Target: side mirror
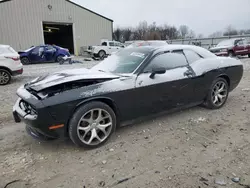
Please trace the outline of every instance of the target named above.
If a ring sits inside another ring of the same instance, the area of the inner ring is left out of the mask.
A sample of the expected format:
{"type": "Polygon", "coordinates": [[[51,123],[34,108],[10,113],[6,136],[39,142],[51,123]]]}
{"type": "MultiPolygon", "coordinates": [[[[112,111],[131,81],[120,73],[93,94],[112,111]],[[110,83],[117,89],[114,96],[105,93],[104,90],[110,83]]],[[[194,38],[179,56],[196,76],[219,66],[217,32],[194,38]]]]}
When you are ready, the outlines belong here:
{"type": "Polygon", "coordinates": [[[152,79],[153,79],[156,74],[162,74],[166,73],[166,69],[162,67],[158,67],[160,68],[154,68],[153,67],[152,72],[149,77],[152,79]]]}

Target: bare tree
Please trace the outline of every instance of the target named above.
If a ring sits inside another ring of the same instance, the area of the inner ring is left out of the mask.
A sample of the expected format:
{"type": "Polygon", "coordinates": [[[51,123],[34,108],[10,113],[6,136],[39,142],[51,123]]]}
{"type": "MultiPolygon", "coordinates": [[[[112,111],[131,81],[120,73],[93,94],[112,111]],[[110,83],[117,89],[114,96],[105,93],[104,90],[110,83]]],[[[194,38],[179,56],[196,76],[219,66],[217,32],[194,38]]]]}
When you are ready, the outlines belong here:
{"type": "Polygon", "coordinates": [[[195,32],[193,30],[189,30],[189,31],[186,37],[189,38],[195,38],[196,36],[195,32]]]}
{"type": "Polygon", "coordinates": [[[122,37],[122,32],[120,28],[116,28],[114,31],[113,36],[116,41],[120,41],[122,37]]]}
{"type": "Polygon", "coordinates": [[[189,31],[189,30],[188,26],[184,25],[181,25],[179,29],[179,31],[181,35],[182,38],[185,38],[189,31]]]}
{"type": "Polygon", "coordinates": [[[208,36],[212,38],[219,37],[223,36],[223,33],[219,31],[215,32],[208,36]]]}
{"type": "Polygon", "coordinates": [[[128,29],[124,29],[123,32],[122,30],[123,36],[124,41],[122,42],[127,41],[131,40],[132,36],[132,30],[130,28],[126,28],[128,29]]]}
{"type": "Polygon", "coordinates": [[[224,33],[222,34],[225,36],[237,35],[238,33],[238,31],[230,25],[228,26],[227,26],[224,33]]]}
{"type": "Polygon", "coordinates": [[[200,38],[198,39],[203,38],[204,38],[204,35],[202,34],[198,34],[197,38],[200,38]]]}
{"type": "Polygon", "coordinates": [[[145,35],[148,31],[148,25],[146,21],[141,21],[143,22],[140,22],[137,28],[138,29],[136,29],[140,39],[142,39],[146,36],[145,35]]]}

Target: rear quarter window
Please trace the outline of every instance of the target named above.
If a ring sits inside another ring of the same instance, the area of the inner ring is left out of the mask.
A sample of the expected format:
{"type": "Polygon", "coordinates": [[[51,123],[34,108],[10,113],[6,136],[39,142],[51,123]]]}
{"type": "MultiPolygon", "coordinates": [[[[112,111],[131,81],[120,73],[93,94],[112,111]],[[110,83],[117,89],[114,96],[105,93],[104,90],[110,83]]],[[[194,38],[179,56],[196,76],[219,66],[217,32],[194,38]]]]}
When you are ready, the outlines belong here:
{"type": "Polygon", "coordinates": [[[189,64],[193,64],[192,63],[197,61],[203,58],[198,54],[195,52],[191,50],[183,50],[184,53],[187,59],[189,64]]]}

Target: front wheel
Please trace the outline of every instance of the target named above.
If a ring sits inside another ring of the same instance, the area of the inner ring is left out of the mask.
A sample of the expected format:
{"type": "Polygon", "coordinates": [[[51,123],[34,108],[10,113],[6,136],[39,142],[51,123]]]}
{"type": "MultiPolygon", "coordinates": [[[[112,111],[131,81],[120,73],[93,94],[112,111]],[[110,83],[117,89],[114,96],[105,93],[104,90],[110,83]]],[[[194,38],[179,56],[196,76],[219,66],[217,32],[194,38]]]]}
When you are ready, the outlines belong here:
{"type": "Polygon", "coordinates": [[[76,145],[85,147],[86,148],[96,148],[100,146],[106,142],[110,137],[115,130],[116,126],[116,116],[113,110],[107,105],[104,103],[95,101],[86,104],[80,107],[74,114],[70,121],[69,126],[69,134],[70,138],[76,145]]]}
{"type": "Polygon", "coordinates": [[[6,70],[2,69],[0,69],[0,85],[6,85],[10,82],[11,78],[11,77],[10,73],[6,70]]]}
{"type": "Polygon", "coordinates": [[[226,102],[227,98],[228,98],[229,90],[228,82],[223,78],[216,78],[218,79],[214,80],[210,88],[205,101],[204,103],[205,107],[209,108],[210,109],[218,109],[222,107],[226,102]]]}
{"type": "Polygon", "coordinates": [[[250,58],[250,54],[248,54],[249,59],[250,58]]]}
{"type": "Polygon", "coordinates": [[[235,57],[235,55],[233,51],[229,51],[228,53],[229,57],[233,57],[231,58],[235,57]]]}

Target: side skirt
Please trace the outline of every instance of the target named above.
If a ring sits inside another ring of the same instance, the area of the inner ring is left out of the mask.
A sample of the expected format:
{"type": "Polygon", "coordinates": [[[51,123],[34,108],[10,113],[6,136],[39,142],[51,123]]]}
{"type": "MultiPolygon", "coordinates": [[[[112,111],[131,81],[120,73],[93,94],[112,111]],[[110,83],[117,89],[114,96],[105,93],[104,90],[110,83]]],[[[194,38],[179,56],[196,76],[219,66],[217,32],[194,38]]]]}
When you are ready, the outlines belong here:
{"type": "Polygon", "coordinates": [[[137,118],[133,120],[123,122],[122,121],[118,127],[121,127],[131,125],[136,123],[143,122],[159,117],[161,117],[165,115],[169,114],[183,110],[188,109],[192,107],[194,107],[202,104],[205,101],[201,101],[199,102],[198,102],[187,105],[181,107],[177,107],[172,109],[168,111],[161,112],[156,114],[153,114],[149,116],[145,116],[137,118]]]}

